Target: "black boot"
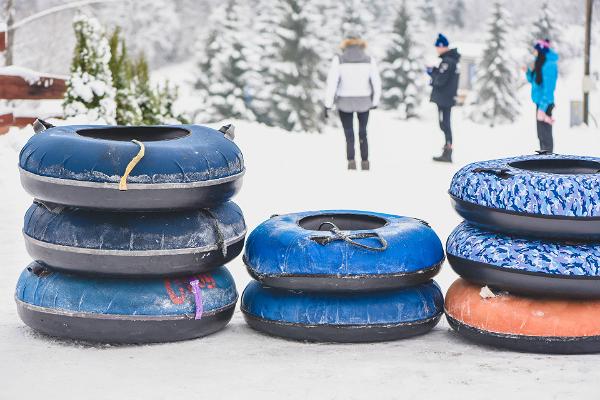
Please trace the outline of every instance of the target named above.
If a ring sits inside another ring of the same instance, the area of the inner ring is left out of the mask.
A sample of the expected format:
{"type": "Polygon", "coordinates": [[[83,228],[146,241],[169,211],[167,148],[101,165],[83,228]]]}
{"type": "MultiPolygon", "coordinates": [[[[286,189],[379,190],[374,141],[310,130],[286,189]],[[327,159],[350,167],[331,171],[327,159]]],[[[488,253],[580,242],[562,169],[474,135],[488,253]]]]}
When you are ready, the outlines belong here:
{"type": "Polygon", "coordinates": [[[443,153],[438,157],[433,157],[433,160],[439,162],[444,162],[451,163],[452,161],[452,148],[450,145],[446,145],[443,149],[443,153]]]}
{"type": "Polygon", "coordinates": [[[355,170],[357,169],[356,162],[355,160],[348,160],[348,170],[355,170]]]}

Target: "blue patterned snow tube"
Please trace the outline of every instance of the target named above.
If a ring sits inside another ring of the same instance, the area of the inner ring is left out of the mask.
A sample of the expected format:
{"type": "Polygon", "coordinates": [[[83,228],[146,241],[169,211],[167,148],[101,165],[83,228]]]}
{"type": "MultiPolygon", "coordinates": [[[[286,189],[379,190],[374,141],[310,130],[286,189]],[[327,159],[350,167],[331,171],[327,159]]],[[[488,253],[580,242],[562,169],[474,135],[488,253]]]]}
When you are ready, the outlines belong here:
{"type": "Polygon", "coordinates": [[[240,208],[231,201],[210,209],[186,210],[167,212],[109,212],[59,206],[35,202],[26,213],[23,230],[27,249],[33,259],[58,270],[82,273],[129,276],[140,276],[183,275],[204,272],[220,266],[238,256],[242,251],[246,228],[240,208]]]}
{"type": "Polygon", "coordinates": [[[450,191],[456,209],[465,219],[488,229],[542,237],[589,240],[600,239],[600,158],[549,154],[545,154],[479,162],[471,164],[461,169],[454,177],[451,184],[450,191]]]}
{"type": "Polygon", "coordinates": [[[124,343],[164,342],[189,339],[207,335],[223,328],[231,318],[237,301],[237,292],[233,278],[224,266],[209,273],[192,275],[184,278],[132,279],[94,278],[48,271],[39,264],[33,262],[21,275],[17,284],[15,296],[20,317],[29,327],[52,336],[96,342],[124,343]]]}
{"type": "Polygon", "coordinates": [[[355,291],[391,289],[409,286],[425,282],[437,274],[444,259],[443,247],[438,237],[428,224],[418,219],[369,212],[336,210],[297,213],[273,217],[260,225],[250,234],[247,241],[244,259],[249,272],[253,277],[269,286],[288,289],[320,291],[355,291]]]}
{"type": "Polygon", "coordinates": [[[432,329],[438,322],[443,310],[443,296],[437,284],[432,281],[412,287],[396,290],[361,293],[316,293],[285,290],[266,287],[254,280],[246,288],[242,296],[241,309],[248,324],[253,328],[269,334],[299,340],[335,342],[370,342],[392,340],[425,333],[432,329]]]}
{"type": "Polygon", "coordinates": [[[594,243],[535,240],[507,235],[481,229],[467,223],[462,223],[452,232],[447,241],[446,249],[449,262],[454,270],[464,278],[473,282],[499,288],[518,293],[548,296],[575,297],[579,298],[600,297],[600,245],[594,243]]]}
{"type": "Polygon", "coordinates": [[[244,162],[240,149],[221,132],[202,126],[183,125],[179,126],[71,126],[53,127],[33,136],[23,148],[20,154],[19,164],[22,184],[27,191],[37,199],[65,205],[103,209],[136,210],[160,210],[210,207],[228,200],[239,190],[244,172],[244,162]],[[144,148],[144,155],[127,176],[125,171],[136,155],[141,154],[142,143],[144,148]],[[124,175],[127,190],[120,190],[119,184],[124,175]]]}

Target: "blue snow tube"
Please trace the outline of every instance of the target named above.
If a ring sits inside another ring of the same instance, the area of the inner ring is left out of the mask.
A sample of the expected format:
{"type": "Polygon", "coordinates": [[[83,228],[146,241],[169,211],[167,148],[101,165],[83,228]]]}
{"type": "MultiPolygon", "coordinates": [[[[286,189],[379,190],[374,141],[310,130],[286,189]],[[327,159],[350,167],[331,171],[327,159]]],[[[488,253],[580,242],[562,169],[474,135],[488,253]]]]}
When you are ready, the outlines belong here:
{"type": "Polygon", "coordinates": [[[426,222],[413,218],[359,211],[317,211],[275,216],[260,225],[250,234],[246,244],[244,260],[251,276],[269,286],[288,289],[323,291],[355,291],[391,289],[415,285],[429,280],[438,273],[444,258],[443,248],[439,238],[426,222]]]}
{"type": "Polygon", "coordinates": [[[443,312],[443,296],[437,284],[432,281],[412,287],[396,290],[360,293],[311,293],[271,288],[253,280],[246,288],[242,296],[241,309],[248,324],[256,330],[273,335],[298,340],[334,342],[371,342],[393,340],[425,333],[432,329],[438,322],[443,312]]]}
{"type": "Polygon", "coordinates": [[[533,240],[487,231],[463,222],[449,236],[446,249],[449,262],[454,270],[465,279],[483,285],[487,285],[517,293],[547,297],[595,298],[600,298],[600,245],[596,243],[574,243],[561,241],[533,240]]]}
{"type": "Polygon", "coordinates": [[[36,263],[32,263],[22,273],[17,284],[15,296],[19,315],[25,324],[36,330],[49,335],[63,338],[108,343],[133,343],[166,342],[196,338],[216,332],[226,326],[232,316],[238,296],[233,278],[224,266],[209,273],[192,275],[184,278],[132,279],[92,278],[50,271],[36,263]]]}
{"type": "Polygon", "coordinates": [[[239,148],[221,132],[206,127],[191,125],[169,126],[83,126],[53,127],[34,135],[22,149],[19,162],[21,181],[26,191],[39,200],[72,206],[100,209],[135,210],[155,210],[200,208],[214,206],[230,199],[241,187],[244,165],[242,154],[239,148]],[[141,149],[141,143],[144,147],[144,155],[127,176],[126,169],[141,149]],[[126,177],[126,190],[119,190],[122,176],[126,177]]]}
{"type": "Polygon", "coordinates": [[[120,213],[59,206],[35,201],[26,213],[23,230],[27,249],[33,259],[58,270],[82,273],[133,276],[181,275],[205,272],[222,265],[241,254],[246,231],[243,215],[239,207],[231,201],[210,209],[188,210],[168,212],[132,212],[120,213]]]}
{"type": "Polygon", "coordinates": [[[478,162],[462,168],[453,178],[449,192],[456,210],[466,220],[487,229],[537,237],[576,240],[600,240],[600,158],[549,154],[541,154],[504,159],[478,162]]]}

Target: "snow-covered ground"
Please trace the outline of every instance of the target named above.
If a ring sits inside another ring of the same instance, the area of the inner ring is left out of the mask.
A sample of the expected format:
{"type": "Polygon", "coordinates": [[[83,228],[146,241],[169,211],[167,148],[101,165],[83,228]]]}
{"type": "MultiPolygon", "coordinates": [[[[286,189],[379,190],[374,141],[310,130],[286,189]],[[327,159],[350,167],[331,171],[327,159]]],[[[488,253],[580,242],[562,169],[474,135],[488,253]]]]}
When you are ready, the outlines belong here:
{"type": "MultiPolygon", "coordinates": [[[[14,285],[20,272],[29,262],[21,236],[22,216],[32,200],[20,187],[16,165],[18,150],[27,137],[27,131],[15,130],[0,139],[0,179],[3,209],[0,215],[0,258],[3,262],[0,284],[0,399],[32,398],[89,399],[184,399],[284,398],[288,399],[421,398],[461,399],[466,397],[489,398],[590,398],[597,395],[600,356],[550,356],[516,353],[483,347],[463,341],[442,321],[430,334],[402,341],[374,344],[346,345],[299,343],[266,336],[248,329],[238,309],[226,330],[202,339],[179,343],[138,346],[92,346],[57,340],[34,333],[18,319],[13,298],[14,285]]],[[[461,165],[477,160],[531,153],[537,148],[533,107],[522,92],[524,114],[516,124],[492,129],[463,119],[459,108],[455,115],[455,164],[434,164],[430,157],[441,150],[442,136],[436,125],[434,107],[424,106],[428,119],[406,122],[395,119],[392,113],[373,111],[370,126],[372,172],[345,171],[344,138],[337,128],[328,128],[323,135],[291,134],[256,124],[237,122],[236,141],[244,151],[248,170],[242,192],[236,199],[244,211],[250,230],[272,214],[314,209],[363,209],[418,217],[429,221],[443,241],[460,220],[450,205],[447,191],[451,177],[461,165]]],[[[568,99],[577,93],[577,81],[560,85],[556,132],[556,152],[598,155],[600,147],[599,129],[568,129],[568,99]]],[[[240,258],[229,265],[241,292],[249,279],[240,258]]],[[[446,264],[437,279],[445,291],[456,275],[446,264]]]]}

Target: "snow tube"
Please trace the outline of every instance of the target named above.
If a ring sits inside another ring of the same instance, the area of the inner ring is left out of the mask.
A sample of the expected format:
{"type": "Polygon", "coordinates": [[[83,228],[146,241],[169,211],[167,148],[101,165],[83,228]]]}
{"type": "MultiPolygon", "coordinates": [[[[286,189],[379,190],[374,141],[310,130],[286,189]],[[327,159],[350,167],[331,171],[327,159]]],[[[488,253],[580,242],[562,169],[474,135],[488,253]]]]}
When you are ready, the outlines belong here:
{"type": "Polygon", "coordinates": [[[94,274],[137,276],[181,275],[205,272],[221,265],[238,256],[242,251],[246,229],[241,210],[231,201],[211,209],[190,210],[167,212],[137,212],[121,213],[81,209],[34,202],[25,215],[24,232],[26,248],[33,259],[58,270],[94,274]]]}
{"type": "Polygon", "coordinates": [[[444,258],[443,248],[439,238],[426,222],[412,218],[358,211],[317,211],[275,216],[257,227],[248,237],[244,259],[251,276],[269,286],[288,289],[316,291],[355,291],[392,289],[415,285],[429,280],[438,273],[444,258]]]}
{"type": "Polygon", "coordinates": [[[438,323],[443,311],[443,296],[437,284],[433,281],[412,287],[398,290],[360,293],[309,293],[271,288],[253,280],[246,288],[242,296],[241,309],[248,324],[254,329],[272,335],[298,340],[332,342],[371,342],[395,340],[428,332],[438,323]]]}
{"type": "Polygon", "coordinates": [[[21,151],[19,164],[22,184],[26,191],[39,200],[72,206],[100,209],[135,210],[155,210],[200,208],[213,206],[229,200],[241,188],[244,165],[242,154],[239,148],[221,132],[206,127],[190,125],[172,126],[79,126],[53,127],[33,136],[21,151]],[[144,155],[127,176],[126,169],[141,150],[141,146],[131,141],[138,141],[144,145],[144,155]],[[120,182],[125,176],[126,190],[120,190],[120,182]]]}
{"type": "Polygon", "coordinates": [[[600,300],[569,300],[544,298],[538,299],[515,296],[506,292],[494,293],[461,279],[451,285],[446,295],[445,310],[449,324],[459,335],[478,343],[524,352],[570,354],[600,352],[600,300]],[[486,298],[482,297],[483,290],[487,293],[486,298]]]}
{"type": "Polygon", "coordinates": [[[39,264],[33,263],[20,274],[15,296],[19,315],[25,324],[42,333],[62,338],[109,343],[138,343],[178,341],[205,336],[224,328],[232,317],[237,299],[237,293],[233,278],[224,266],[209,273],[198,274],[183,278],[168,278],[139,280],[108,278],[91,278],[46,270],[39,264]]]}
{"type": "Polygon", "coordinates": [[[526,239],[485,231],[467,223],[462,223],[449,236],[446,249],[449,263],[460,276],[472,282],[496,287],[520,294],[582,298],[600,298],[600,245],[585,242],[575,243],[526,239]]]}
{"type": "Polygon", "coordinates": [[[455,208],[464,219],[487,229],[546,238],[561,238],[571,240],[600,240],[600,158],[547,154],[543,154],[474,163],[462,168],[454,177],[449,191],[455,208]]]}

